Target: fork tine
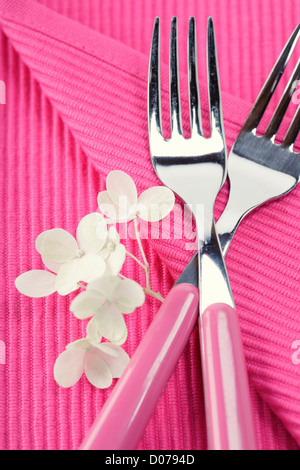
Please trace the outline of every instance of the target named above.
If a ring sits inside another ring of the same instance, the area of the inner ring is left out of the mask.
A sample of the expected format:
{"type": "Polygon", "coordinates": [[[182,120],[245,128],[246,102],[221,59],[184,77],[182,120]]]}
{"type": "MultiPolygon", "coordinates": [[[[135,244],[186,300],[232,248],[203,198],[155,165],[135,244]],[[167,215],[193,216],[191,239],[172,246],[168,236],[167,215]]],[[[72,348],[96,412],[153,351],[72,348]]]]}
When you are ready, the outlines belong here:
{"type": "Polygon", "coordinates": [[[224,135],[221,102],[220,89],[218,68],[216,46],[214,28],[213,21],[211,17],[209,17],[207,27],[207,61],[208,81],[209,99],[210,113],[211,127],[212,133],[215,129],[222,135],[224,135]]]}
{"type": "Polygon", "coordinates": [[[191,17],[189,22],[188,43],[188,64],[189,86],[190,113],[191,136],[195,132],[203,136],[202,129],[200,107],[200,101],[198,81],[197,63],[196,40],[196,33],[195,18],[191,17]]]}
{"type": "Polygon", "coordinates": [[[292,98],[294,92],[297,86],[298,81],[300,77],[300,59],[295,68],[292,76],[289,81],[282,97],[267,128],[264,134],[265,138],[272,138],[277,132],[279,128],[292,98]]]}
{"type": "Polygon", "coordinates": [[[282,145],[289,147],[294,144],[299,132],[300,128],[300,106],[299,106],[295,114],[291,124],[289,128],[283,141],[282,145]]]}
{"type": "Polygon", "coordinates": [[[177,33],[177,18],[173,16],[171,23],[170,46],[170,59],[169,63],[170,73],[170,102],[171,124],[171,129],[172,135],[177,134],[182,135],[181,111],[180,100],[179,72],[178,61],[177,33]]]}
{"type": "Polygon", "coordinates": [[[153,31],[152,41],[149,66],[148,89],[148,120],[149,134],[151,135],[150,144],[152,139],[159,136],[161,139],[162,135],[161,112],[160,79],[160,22],[158,17],[155,19],[153,31]]]}
{"type": "Polygon", "coordinates": [[[257,127],[268,105],[279,82],[288,62],[294,48],[298,40],[299,36],[300,28],[299,24],[295,29],[286,45],[285,46],[279,58],[273,68],[258,97],[246,122],[243,127],[243,130],[247,131],[251,131],[257,127]]]}

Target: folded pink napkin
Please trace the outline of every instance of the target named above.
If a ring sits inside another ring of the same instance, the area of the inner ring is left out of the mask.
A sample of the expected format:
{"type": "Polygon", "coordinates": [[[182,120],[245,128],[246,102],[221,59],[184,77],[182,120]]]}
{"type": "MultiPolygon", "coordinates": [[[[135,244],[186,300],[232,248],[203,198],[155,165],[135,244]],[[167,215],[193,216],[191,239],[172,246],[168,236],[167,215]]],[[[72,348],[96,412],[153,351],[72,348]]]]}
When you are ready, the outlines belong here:
{"type": "MultiPolygon", "coordinates": [[[[179,49],[182,78],[184,128],[188,133],[188,107],[186,77],[186,41],[189,16],[196,16],[199,40],[200,89],[205,107],[205,35],[207,16],[213,16],[216,31],[227,142],[230,148],[272,66],[300,17],[300,3],[296,0],[210,0],[183,2],[129,0],[125,2],[68,0],[62,1],[0,0],[0,79],[6,84],[6,104],[0,104],[1,122],[0,140],[1,164],[1,280],[0,341],[5,347],[5,356],[0,363],[0,449],[76,449],[113,388],[106,390],[94,389],[84,376],[72,389],[61,389],[53,379],[54,361],[68,343],[85,335],[85,324],[75,319],[69,310],[71,296],[61,297],[55,294],[43,299],[32,299],[20,295],[14,286],[14,279],[25,270],[42,268],[42,262],[34,247],[36,236],[44,230],[60,226],[74,234],[80,218],[97,209],[97,193],[104,189],[106,176],[111,169],[123,169],[134,179],[139,192],[152,185],[160,184],[153,170],[149,155],[147,121],[147,84],[148,60],[154,16],[161,17],[162,83],[163,121],[168,129],[168,41],[171,15],[179,18],[180,45],[179,49]]],[[[296,188],[292,193],[251,213],[239,228],[226,257],[226,262],[240,320],[250,381],[259,449],[298,449],[300,444],[300,355],[293,347],[300,338],[300,304],[299,281],[300,241],[300,188],[296,188]]],[[[195,330],[140,443],[139,449],[206,449],[205,423],[197,331],[195,330]]],[[[191,257],[184,240],[149,239],[143,242],[150,265],[152,286],[165,296],[191,257]]],[[[161,304],[151,297],[146,303],[126,319],[129,333],[124,349],[132,356],[161,304]]],[[[143,273],[131,259],[126,261],[124,274],[144,284],[143,273]]],[[[227,185],[220,193],[216,206],[216,219],[222,213],[228,193],[227,185]]],[[[135,242],[129,238],[125,243],[129,251],[137,254],[135,242]]],[[[208,129],[208,114],[203,111],[204,129],[208,129]]]]}

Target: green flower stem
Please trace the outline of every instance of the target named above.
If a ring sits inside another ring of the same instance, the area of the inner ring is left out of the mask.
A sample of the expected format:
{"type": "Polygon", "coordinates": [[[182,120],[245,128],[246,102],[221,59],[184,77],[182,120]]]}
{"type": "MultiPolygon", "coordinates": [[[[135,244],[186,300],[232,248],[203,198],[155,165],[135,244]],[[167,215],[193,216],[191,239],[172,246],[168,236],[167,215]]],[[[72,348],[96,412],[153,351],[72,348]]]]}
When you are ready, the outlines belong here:
{"type": "Polygon", "coordinates": [[[82,284],[84,283],[79,282],[77,283],[78,287],[79,287],[85,290],[87,289],[86,285],[82,284]]]}
{"type": "Polygon", "coordinates": [[[140,249],[141,255],[143,259],[144,263],[144,268],[146,276],[146,288],[150,290],[151,290],[149,272],[149,264],[146,258],[142,245],[140,237],[138,230],[138,225],[137,218],[135,218],[134,221],[134,226],[136,237],[137,242],[140,249]]]}
{"type": "Polygon", "coordinates": [[[122,279],[129,279],[127,277],[120,273],[118,273],[118,276],[122,279]]]}
{"type": "Polygon", "coordinates": [[[126,254],[133,259],[145,270],[146,270],[146,266],[137,258],[131,253],[126,250],[126,254]]]}
{"type": "Polygon", "coordinates": [[[160,293],[158,292],[153,292],[151,289],[145,288],[144,289],[145,294],[149,295],[153,297],[162,302],[164,301],[164,299],[160,293]]]}
{"type": "MultiPolygon", "coordinates": [[[[149,288],[143,288],[145,294],[153,297],[162,302],[165,300],[159,292],[155,292],[153,291],[149,288]]],[[[122,279],[130,279],[123,275],[124,274],[119,273],[118,276],[122,279]]]]}

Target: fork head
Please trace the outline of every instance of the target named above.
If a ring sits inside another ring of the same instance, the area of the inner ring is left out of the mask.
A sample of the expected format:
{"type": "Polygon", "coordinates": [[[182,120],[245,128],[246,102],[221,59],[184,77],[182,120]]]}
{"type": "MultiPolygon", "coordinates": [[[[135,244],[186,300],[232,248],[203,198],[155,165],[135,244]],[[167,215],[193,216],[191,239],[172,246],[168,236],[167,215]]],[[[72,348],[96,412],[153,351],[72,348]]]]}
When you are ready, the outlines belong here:
{"type": "Polygon", "coordinates": [[[291,188],[300,181],[300,157],[299,152],[294,151],[294,145],[300,129],[300,105],[298,108],[287,132],[281,144],[274,143],[280,127],[291,101],[300,78],[300,60],[299,60],[271,119],[262,136],[257,136],[257,129],[274,94],[276,88],[283,74],[298,40],[300,33],[300,25],[298,25],[291,36],[266,81],[251,111],[234,144],[231,151],[229,161],[229,178],[231,179],[232,168],[233,162],[232,155],[239,156],[270,169],[274,170],[291,177],[290,182],[291,188]]]}
{"type": "Polygon", "coordinates": [[[207,62],[209,107],[211,126],[211,133],[209,138],[204,137],[201,123],[200,102],[198,86],[195,19],[190,17],[188,39],[188,66],[191,138],[183,138],[179,84],[177,38],[177,18],[173,17],[171,24],[169,74],[170,115],[171,123],[171,138],[167,139],[163,137],[161,114],[160,57],[160,36],[159,18],[155,18],[150,58],[148,88],[148,121],[150,152],[155,171],[163,183],[174,191],[189,205],[214,203],[215,198],[226,177],[227,172],[226,161],[226,149],[221,106],[219,80],[214,30],[212,19],[208,18],[207,33],[207,62]]]}
{"type": "Polygon", "coordinates": [[[286,67],[293,50],[299,38],[300,30],[300,25],[298,25],[283,50],[260,93],[230,152],[228,160],[228,174],[230,182],[230,191],[227,205],[217,224],[218,233],[223,252],[226,253],[234,234],[242,219],[251,211],[267,201],[277,198],[288,193],[298,184],[300,177],[300,153],[294,151],[294,144],[300,128],[300,107],[299,107],[281,144],[276,144],[275,139],[300,77],[300,61],[296,66],[270,122],[262,136],[257,136],[257,129],[286,67]]]}

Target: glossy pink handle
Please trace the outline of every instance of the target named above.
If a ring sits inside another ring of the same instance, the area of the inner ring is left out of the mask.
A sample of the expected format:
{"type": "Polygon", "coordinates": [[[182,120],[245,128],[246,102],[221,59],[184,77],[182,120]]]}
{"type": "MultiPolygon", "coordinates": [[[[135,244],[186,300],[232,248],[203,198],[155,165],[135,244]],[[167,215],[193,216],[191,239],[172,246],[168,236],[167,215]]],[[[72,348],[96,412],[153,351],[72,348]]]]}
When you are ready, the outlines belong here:
{"type": "Polygon", "coordinates": [[[134,450],[137,446],[176,365],[198,320],[198,304],[199,296],[197,288],[189,284],[179,284],[170,291],[131,360],[123,375],[119,380],[101,412],[81,445],[80,450],[134,450]]]}
{"type": "Polygon", "coordinates": [[[205,383],[207,422],[209,446],[211,450],[255,450],[257,446],[251,407],[248,379],[238,318],[235,310],[228,305],[220,303],[209,307],[203,312],[201,323],[202,333],[201,337],[205,368],[205,383]]]}

